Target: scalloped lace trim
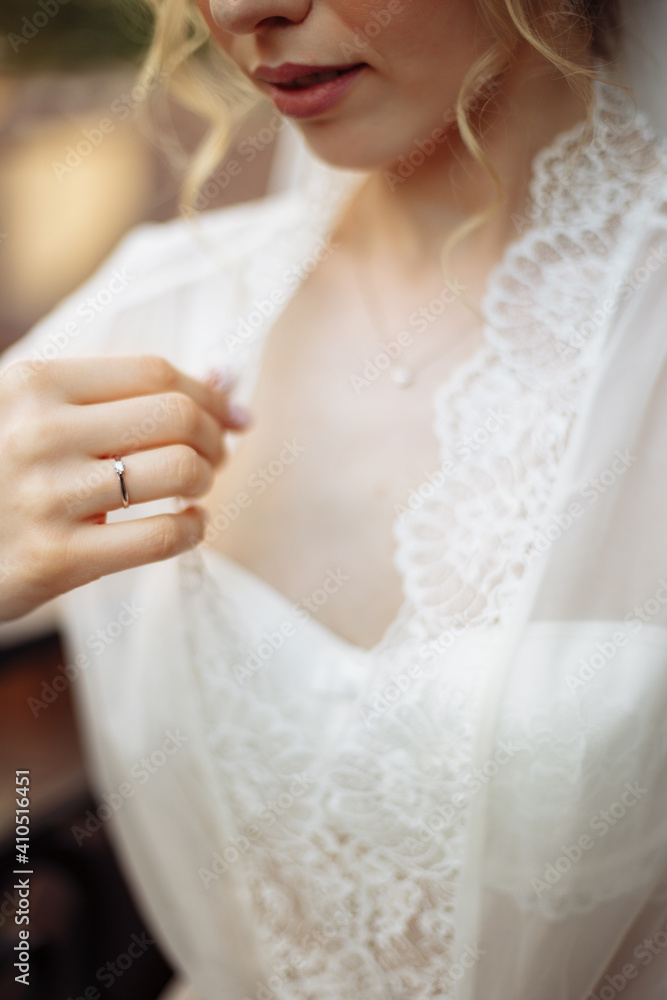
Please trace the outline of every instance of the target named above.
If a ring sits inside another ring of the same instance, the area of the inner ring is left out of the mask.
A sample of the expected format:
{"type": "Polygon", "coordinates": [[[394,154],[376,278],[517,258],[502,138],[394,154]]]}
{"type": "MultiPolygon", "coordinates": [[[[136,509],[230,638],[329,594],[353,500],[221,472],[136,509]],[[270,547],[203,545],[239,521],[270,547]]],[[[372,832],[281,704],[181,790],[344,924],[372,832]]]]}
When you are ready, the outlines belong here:
{"type": "Polygon", "coordinates": [[[568,445],[589,376],[605,344],[611,308],[600,315],[599,302],[617,302],[624,274],[637,248],[633,235],[663,187],[666,159],[653,142],[642,118],[636,119],[627,98],[598,85],[595,140],[579,152],[582,126],[562,135],[535,160],[530,202],[540,210],[540,223],[511,246],[490,281],[484,305],[486,346],[437,393],[435,426],[444,469],[456,466],[429,501],[396,522],[397,564],[404,577],[406,598],[415,610],[415,629],[426,639],[454,629],[487,628],[502,622],[521,584],[541,529],[560,461],[568,445]]]}
{"type": "MultiPolygon", "coordinates": [[[[488,289],[486,343],[436,395],[435,423],[443,464],[452,460],[457,467],[426,502],[396,523],[397,564],[404,577],[405,601],[397,619],[370,657],[370,673],[346,722],[325,754],[308,724],[309,707],[296,686],[277,695],[262,673],[240,687],[232,668],[248,648],[254,627],[230,596],[223,596],[201,565],[201,553],[182,558],[185,612],[218,783],[226,838],[243,836],[243,822],[289,789],[295,775],[307,773],[311,788],[260,839],[250,842],[236,868],[245,917],[266,958],[265,981],[275,997],[293,1000],[438,1000],[456,995],[453,977],[456,901],[468,819],[466,807],[443,808],[456,799],[471,763],[476,711],[498,628],[517,595],[580,405],[585,384],[606,339],[606,323],[573,339],[597,301],[617,297],[620,278],[636,248],[636,236],[656,197],[656,185],[666,166],[625,100],[598,88],[598,140],[571,163],[582,130],[561,136],[537,158],[531,200],[542,208],[539,227],[531,228],[508,251],[488,289]],[[455,629],[465,633],[431,673],[425,670],[407,686],[400,681],[420,659],[418,645],[455,629]],[[388,691],[402,683],[401,696],[394,705],[388,691]]],[[[541,743],[530,740],[530,753],[539,753],[541,743]]]]}

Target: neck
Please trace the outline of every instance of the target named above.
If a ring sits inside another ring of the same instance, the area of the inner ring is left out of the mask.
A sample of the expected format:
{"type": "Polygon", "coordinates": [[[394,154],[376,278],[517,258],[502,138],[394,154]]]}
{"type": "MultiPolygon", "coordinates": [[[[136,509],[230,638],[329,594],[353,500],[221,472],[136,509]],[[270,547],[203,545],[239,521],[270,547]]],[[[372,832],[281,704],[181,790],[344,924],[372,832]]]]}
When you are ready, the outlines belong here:
{"type": "MultiPolygon", "coordinates": [[[[451,128],[451,134],[410,171],[407,156],[371,174],[354,199],[355,210],[342,221],[341,235],[358,253],[400,266],[403,272],[439,268],[443,245],[455,230],[472,217],[489,209],[497,201],[498,191],[487,169],[472,157],[456,128],[451,128]]],[[[465,273],[467,263],[472,261],[477,272],[482,259],[494,263],[513,236],[512,215],[523,211],[534,156],[560,133],[586,118],[586,104],[546,60],[531,51],[522,54],[506,73],[490,105],[485,106],[483,147],[502,185],[502,204],[481,227],[473,232],[456,251],[455,265],[465,273]]]]}

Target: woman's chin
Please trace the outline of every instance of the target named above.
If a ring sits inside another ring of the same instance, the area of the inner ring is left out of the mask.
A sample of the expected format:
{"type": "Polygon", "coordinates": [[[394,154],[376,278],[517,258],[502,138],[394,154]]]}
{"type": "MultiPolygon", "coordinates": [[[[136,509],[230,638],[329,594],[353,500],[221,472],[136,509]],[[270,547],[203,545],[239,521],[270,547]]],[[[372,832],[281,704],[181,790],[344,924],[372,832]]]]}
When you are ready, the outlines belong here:
{"type": "Polygon", "coordinates": [[[321,127],[309,126],[301,129],[306,144],[313,155],[331,167],[354,171],[370,172],[383,170],[386,165],[394,160],[396,155],[393,149],[389,149],[383,144],[369,144],[367,137],[361,138],[355,134],[346,133],[342,130],[337,130],[337,136],[321,127]]]}

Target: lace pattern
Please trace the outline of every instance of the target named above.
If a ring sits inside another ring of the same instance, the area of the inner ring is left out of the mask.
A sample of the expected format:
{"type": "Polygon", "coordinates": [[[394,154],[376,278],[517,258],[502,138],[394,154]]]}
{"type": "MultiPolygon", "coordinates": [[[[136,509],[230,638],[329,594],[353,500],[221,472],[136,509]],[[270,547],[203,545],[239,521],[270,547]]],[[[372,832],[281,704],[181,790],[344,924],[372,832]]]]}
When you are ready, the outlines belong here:
{"type": "Polygon", "coordinates": [[[397,563],[405,579],[405,592],[415,611],[415,624],[425,638],[455,628],[486,628],[502,622],[523,579],[562,457],[568,444],[589,376],[605,344],[606,334],[635,246],[631,237],[638,229],[638,216],[648,214],[661,196],[666,161],[654,145],[642,121],[635,120],[626,98],[599,86],[595,138],[584,147],[581,127],[563,135],[536,159],[530,199],[541,211],[539,227],[531,227],[509,250],[490,281],[485,304],[487,345],[437,394],[435,427],[443,463],[454,461],[458,472],[447,477],[432,501],[405,516],[396,524],[397,563]]]}
{"type": "MultiPolygon", "coordinates": [[[[636,245],[637,217],[651,214],[666,164],[623,97],[598,87],[597,140],[571,159],[581,140],[581,128],[562,136],[536,160],[531,198],[541,208],[540,223],[520,236],[491,280],[486,302],[486,344],[436,393],[435,423],[443,464],[453,459],[457,468],[422,506],[396,522],[396,560],[404,581],[404,604],[396,621],[365,661],[365,672],[342,725],[333,730],[312,715],[307,674],[277,687],[282,661],[240,685],[233,672],[256,640],[256,628],[208,574],[199,553],[182,558],[184,611],[220,793],[224,843],[244,836],[245,823],[266,809],[267,800],[291,795],[292,805],[246,847],[233,875],[245,888],[245,918],[267,962],[262,974],[274,996],[288,1000],[409,1000],[454,997],[458,988],[449,971],[455,961],[455,914],[468,817],[463,789],[472,766],[475,725],[492,644],[518,593],[591,372],[606,340],[607,318],[579,337],[587,316],[602,299],[617,300],[619,285],[636,245]],[[304,795],[289,792],[297,775],[306,775],[304,795]]],[[[549,726],[534,719],[522,733],[521,750],[539,760],[549,726]]],[[[261,337],[242,356],[255,378],[261,337]]],[[[553,744],[548,748],[556,770],[568,756],[553,744]]],[[[275,266],[262,283],[276,281],[275,266]]]]}
{"type": "Polygon", "coordinates": [[[240,818],[259,817],[269,800],[281,800],[299,774],[306,775],[309,788],[258,840],[248,844],[243,857],[243,878],[250,892],[248,925],[254,928],[269,964],[263,974],[277,996],[307,998],[358,995],[375,998],[446,997],[453,983],[447,972],[453,960],[454,928],[452,915],[466,820],[464,809],[448,807],[460,789],[460,776],[469,759],[470,709],[478,696],[482,660],[467,650],[466,670],[445,679],[425,669],[410,638],[372,666],[349,712],[344,732],[333,744],[306,722],[308,694],[297,686],[277,701],[269,679],[257,676],[241,688],[231,667],[247,656],[253,630],[208,576],[193,587],[192,566],[184,595],[192,626],[191,637],[208,709],[209,745],[214,757],[228,824],[224,841],[245,836],[240,818]],[[400,704],[393,705],[391,684],[402,685],[400,704]],[[408,687],[405,682],[417,662],[421,675],[408,687]],[[282,992],[278,981],[289,972],[282,992]],[[322,752],[322,737],[330,748],[322,752]]]}

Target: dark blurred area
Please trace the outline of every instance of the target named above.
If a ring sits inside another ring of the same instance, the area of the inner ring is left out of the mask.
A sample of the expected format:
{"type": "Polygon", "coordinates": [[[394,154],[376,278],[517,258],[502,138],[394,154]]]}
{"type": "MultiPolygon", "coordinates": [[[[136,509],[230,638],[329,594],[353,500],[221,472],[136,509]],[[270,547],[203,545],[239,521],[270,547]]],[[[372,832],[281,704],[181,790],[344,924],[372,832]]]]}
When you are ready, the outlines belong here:
{"type": "MultiPolygon", "coordinates": [[[[206,127],[194,114],[173,103],[168,105],[168,130],[159,136],[143,122],[149,96],[135,81],[151,32],[151,18],[141,3],[124,0],[0,0],[0,351],[18,339],[67,294],[90,276],[128,229],[142,222],[168,220],[177,214],[183,169],[206,127]]],[[[97,809],[89,788],[69,683],[46,710],[35,707],[65,662],[58,634],[0,648],[0,993],[1,1000],[73,1000],[98,994],[106,1000],[155,1000],[173,975],[141,918],[106,837],[104,824],[78,842],[72,831],[97,809]],[[15,770],[30,770],[31,810],[30,986],[16,983],[16,858],[14,844],[15,770]]],[[[208,200],[208,210],[265,193],[275,152],[271,142],[240,172],[225,178],[208,200]]],[[[263,128],[272,110],[260,105],[240,131],[237,141],[263,128]]]]}
{"type": "Polygon", "coordinates": [[[136,0],[39,0],[28,3],[23,0],[2,0],[0,12],[1,59],[4,72],[24,74],[48,69],[69,72],[86,69],[98,70],[105,62],[112,64],[121,61],[139,62],[149,43],[152,21],[148,8],[136,0]]]}
{"type": "Polygon", "coordinates": [[[0,847],[0,997],[5,1000],[66,1000],[89,996],[92,985],[105,1000],[148,1000],[158,997],[172,976],[171,970],[145,927],[119,871],[102,824],[89,821],[97,807],[86,785],[85,768],[68,687],[51,700],[45,691],[60,674],[56,667],[64,661],[57,636],[50,636],[3,653],[0,674],[0,757],[2,764],[0,847]],[[30,841],[29,845],[30,895],[30,985],[15,982],[18,894],[15,887],[24,876],[14,874],[18,865],[14,839],[14,770],[30,771],[30,841]]]}

